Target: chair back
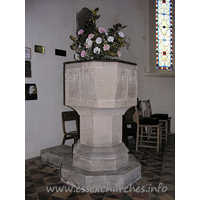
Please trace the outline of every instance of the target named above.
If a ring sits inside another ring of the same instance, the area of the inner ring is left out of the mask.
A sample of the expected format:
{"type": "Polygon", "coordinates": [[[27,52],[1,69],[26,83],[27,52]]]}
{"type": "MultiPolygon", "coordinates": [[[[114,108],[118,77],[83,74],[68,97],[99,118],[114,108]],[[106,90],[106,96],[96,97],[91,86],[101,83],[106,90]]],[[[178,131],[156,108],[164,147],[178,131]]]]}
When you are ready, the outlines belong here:
{"type": "Polygon", "coordinates": [[[145,102],[146,109],[145,109],[144,113],[144,117],[150,117],[152,114],[152,110],[150,100],[146,100],[142,101],[145,102]]]}
{"type": "Polygon", "coordinates": [[[138,99],[137,106],[139,119],[143,117],[143,110],[142,105],[142,101],[139,101],[138,99]]]}
{"type": "Polygon", "coordinates": [[[130,108],[129,108],[124,115],[126,122],[127,123],[132,123],[133,121],[133,116],[135,112],[135,107],[134,106],[130,108]]]}
{"type": "Polygon", "coordinates": [[[128,137],[131,136],[136,140],[137,128],[137,123],[135,119],[134,121],[135,111],[135,106],[134,106],[130,108],[125,112],[125,114],[123,116],[123,131],[122,140],[128,148],[129,146],[129,141],[128,137]]]}
{"type": "Polygon", "coordinates": [[[79,116],[76,111],[64,111],[66,112],[62,112],[62,120],[63,130],[66,134],[65,122],[68,121],[76,121],[76,127],[79,132],[79,116]]]}
{"type": "Polygon", "coordinates": [[[133,115],[133,120],[138,126],[139,124],[139,118],[140,120],[143,116],[142,103],[141,102],[143,101],[139,101],[137,98],[137,104],[138,105],[134,106],[135,111],[133,115]]]}
{"type": "Polygon", "coordinates": [[[62,112],[62,119],[63,121],[67,121],[78,120],[78,116],[79,117],[77,113],[75,112],[77,111],[64,111],[66,112],[62,112]]]}

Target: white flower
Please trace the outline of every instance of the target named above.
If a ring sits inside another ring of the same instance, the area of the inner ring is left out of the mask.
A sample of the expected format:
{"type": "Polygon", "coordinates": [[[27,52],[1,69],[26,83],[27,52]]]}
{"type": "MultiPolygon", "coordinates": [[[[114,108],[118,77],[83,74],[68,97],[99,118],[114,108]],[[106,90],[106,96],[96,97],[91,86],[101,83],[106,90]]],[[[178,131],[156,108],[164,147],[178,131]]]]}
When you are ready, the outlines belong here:
{"type": "Polygon", "coordinates": [[[102,42],[102,38],[99,37],[95,40],[97,44],[101,44],[102,42]]]}
{"type": "Polygon", "coordinates": [[[80,58],[79,54],[75,54],[75,59],[77,60],[81,59],[80,58]]]}
{"type": "Polygon", "coordinates": [[[108,42],[113,42],[114,41],[114,37],[110,36],[108,38],[108,42]]]}
{"type": "Polygon", "coordinates": [[[124,33],[122,32],[120,32],[118,33],[120,37],[124,38],[124,33]]]}
{"type": "Polygon", "coordinates": [[[88,38],[86,39],[86,43],[90,46],[92,46],[92,40],[88,38]]]}
{"type": "Polygon", "coordinates": [[[100,48],[99,47],[95,47],[93,51],[94,53],[99,54],[100,54],[100,48]]]}

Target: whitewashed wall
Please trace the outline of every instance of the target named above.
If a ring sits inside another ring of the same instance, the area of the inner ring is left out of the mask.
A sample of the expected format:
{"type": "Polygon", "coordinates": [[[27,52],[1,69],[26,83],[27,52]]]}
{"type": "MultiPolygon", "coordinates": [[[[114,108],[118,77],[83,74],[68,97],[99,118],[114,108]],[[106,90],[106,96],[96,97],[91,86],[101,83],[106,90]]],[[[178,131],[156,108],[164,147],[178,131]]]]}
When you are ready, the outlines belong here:
{"type": "MultiPolygon", "coordinates": [[[[122,59],[128,61],[134,62],[138,64],[139,99],[151,99],[153,112],[167,112],[173,117],[171,129],[173,133],[175,129],[174,117],[175,113],[174,109],[175,99],[174,93],[175,89],[174,78],[154,77],[145,77],[145,68],[149,68],[149,52],[148,7],[148,0],[83,0],[25,0],[25,45],[32,49],[31,61],[32,69],[32,78],[26,78],[25,83],[36,83],[38,90],[38,100],[30,101],[25,101],[25,116],[26,120],[25,125],[26,159],[41,155],[39,150],[61,144],[63,136],[61,122],[61,112],[71,109],[63,105],[63,62],[73,60],[74,52],[70,49],[71,41],[69,38],[70,35],[75,35],[75,13],[79,11],[84,7],[91,9],[99,7],[98,13],[102,16],[97,21],[97,26],[108,28],[112,27],[112,25],[120,22],[123,25],[128,25],[124,32],[130,42],[129,49],[124,48],[122,51],[122,59]],[[67,57],[54,56],[55,48],[62,49],[67,51],[67,57]],[[45,46],[45,54],[34,53],[34,45],[41,45],[45,46]]],[[[72,144],[72,139],[65,144],[72,144]]],[[[72,123],[70,129],[75,125],[72,123]]]]}

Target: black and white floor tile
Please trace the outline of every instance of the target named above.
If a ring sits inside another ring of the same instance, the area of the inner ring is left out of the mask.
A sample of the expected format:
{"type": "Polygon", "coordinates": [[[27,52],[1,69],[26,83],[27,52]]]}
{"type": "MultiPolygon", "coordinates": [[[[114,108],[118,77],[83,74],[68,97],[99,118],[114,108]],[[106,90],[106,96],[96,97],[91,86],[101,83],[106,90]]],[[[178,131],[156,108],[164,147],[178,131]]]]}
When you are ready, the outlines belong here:
{"type": "Polygon", "coordinates": [[[60,176],[60,171],[52,166],[42,164],[40,157],[35,158],[31,159],[25,161],[25,200],[65,200],[63,199],[71,200],[113,200],[117,199],[128,200],[152,200],[156,199],[161,200],[171,200],[175,199],[175,135],[171,133],[168,137],[168,141],[165,145],[163,144],[158,154],[156,153],[156,149],[146,148],[140,148],[138,152],[137,152],[130,147],[130,152],[128,153],[133,153],[134,155],[142,165],[142,178],[138,181],[132,185],[132,189],[121,192],[113,192],[109,191],[102,193],[97,192],[93,193],[86,193],[82,191],[77,192],[64,190],[69,187],[61,181],[60,176]],[[46,191],[51,187],[52,191],[46,191]],[[55,187],[56,189],[60,188],[60,191],[56,191],[55,187]]]}

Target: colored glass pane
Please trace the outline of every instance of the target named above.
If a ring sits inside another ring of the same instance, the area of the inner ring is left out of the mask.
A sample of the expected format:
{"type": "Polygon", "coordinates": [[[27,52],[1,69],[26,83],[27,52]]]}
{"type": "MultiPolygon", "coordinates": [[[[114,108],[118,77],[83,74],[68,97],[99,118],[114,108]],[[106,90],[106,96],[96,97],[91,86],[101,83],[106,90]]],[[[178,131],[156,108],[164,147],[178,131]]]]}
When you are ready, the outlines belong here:
{"type": "Polygon", "coordinates": [[[173,55],[172,57],[173,52],[172,41],[173,41],[172,34],[172,0],[156,0],[156,68],[159,69],[172,70],[173,68],[172,61],[173,63],[173,55]]]}

